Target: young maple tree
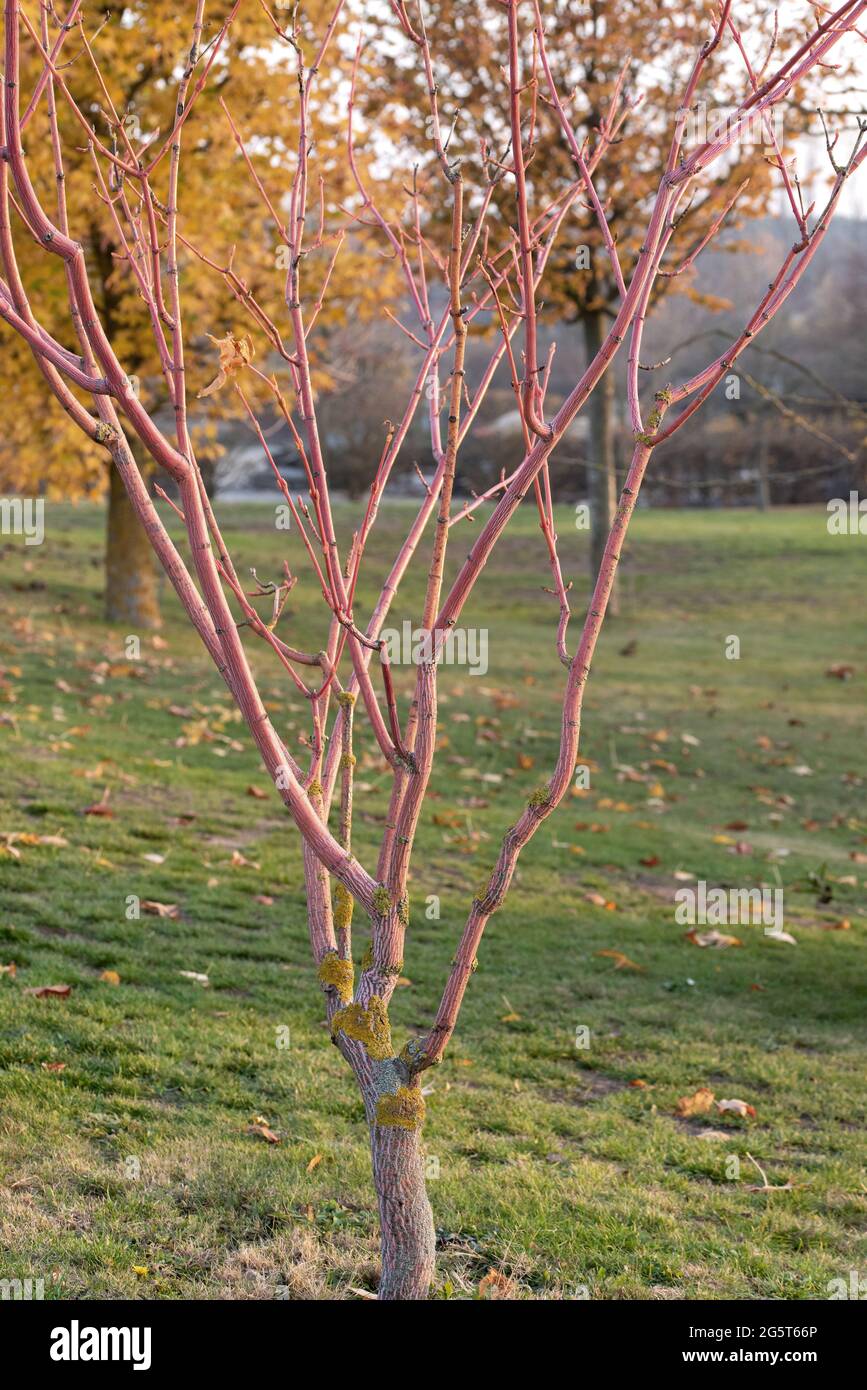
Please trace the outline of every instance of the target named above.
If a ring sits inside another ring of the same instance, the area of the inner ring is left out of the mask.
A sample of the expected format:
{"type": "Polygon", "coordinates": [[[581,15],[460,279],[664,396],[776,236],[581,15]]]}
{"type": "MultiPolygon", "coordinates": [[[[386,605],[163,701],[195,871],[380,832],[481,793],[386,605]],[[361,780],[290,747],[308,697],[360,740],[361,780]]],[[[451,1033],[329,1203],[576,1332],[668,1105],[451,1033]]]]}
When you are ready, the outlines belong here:
{"type": "Polygon", "coordinates": [[[665,260],[675,231],[707,179],[719,177],[748,121],[770,121],[811,71],[822,71],[845,36],[858,36],[867,0],[847,0],[834,11],[805,7],[806,33],[778,54],[772,19],[763,66],[754,64],[736,24],[736,0],[723,0],[686,78],[640,247],[625,273],[593,178],[620,129],[622,94],[616,84],[592,153],[576,136],[549,60],[542,0],[507,0],[501,90],[492,94],[508,113],[510,139],[504,151],[482,145],[474,161],[453,159],[437,101],[436,35],[426,30],[424,5],[390,0],[390,19],[417,51],[429,99],[429,121],[440,174],[438,191],[408,181],[408,216],[392,221],[356,155],[356,106],[365,35],[361,35],[347,80],[346,161],[357,191],[352,206],[310,195],[311,93],[324,63],[341,59],[335,34],[346,4],[337,0],[317,45],[310,49],[295,19],[268,11],[274,43],[289,55],[299,136],[290,187],[272,187],[249,151],[257,136],[224,111],[237,151],[236,170],[250,182],[286,250],[285,313],[278,323],[233,272],[196,245],[251,322],[219,341],[219,369],[209,390],[232,388],[269,461],[323,599],[323,646],[318,652],[300,650],[285,631],[285,602],[296,578],[286,565],[282,582],[245,593],[207,497],[190,434],[179,245],[183,244],[180,167],[199,97],[218,62],[243,0],[235,0],[211,42],[202,47],[206,0],[196,0],[188,62],[179,77],[173,127],[141,144],[132,140],[112,99],[110,74],[99,74],[99,99],[114,124],[111,141],[96,135],[66,82],[62,51],[74,24],[46,37],[14,0],[4,0],[4,98],[0,136],[0,316],[26,341],[50,389],[87,438],[106,448],[187,614],[246,720],[255,745],[301,835],[311,944],[334,1041],[353,1072],[366,1107],[382,1233],[381,1299],[425,1298],[434,1273],[434,1230],[422,1162],[423,1072],[441,1060],[457,1020],[486,924],[505,899],[521,850],[566,795],[577,762],[583,695],[629,522],[651,457],[690,418],[787,299],[818,251],[847,180],[865,159],[865,121],[845,157],[829,133],[830,187],[824,206],[805,208],[786,161],[776,166],[794,221],[794,242],[742,330],[720,355],[689,379],[656,389],[649,410],[640,390],[642,336],[657,277],[689,266],[715,236],[739,194],[736,186],[679,266],[665,260]],[[497,541],[527,493],[533,492],[559,612],[554,643],[565,672],[557,763],[506,835],[486,885],[472,900],[438,1010],[425,1036],[393,1045],[388,1008],[403,962],[409,915],[408,878],[414,842],[435,755],[439,658],[497,541]],[[411,398],[373,461],[368,506],[346,552],[338,547],[308,348],[341,247],[364,226],[379,233],[402,273],[419,328],[407,329],[421,357],[411,398]],[[633,454],[577,646],[569,651],[570,603],[558,556],[548,460],[625,343],[633,454]],[[112,211],[155,341],[176,423],[170,436],[141,402],[93,301],[87,255],[69,222],[58,106],[62,102],[84,130],[101,195],[112,211]],[[572,207],[590,203],[618,290],[619,306],[599,349],[552,419],[545,412],[551,358],[539,359],[537,301],[548,264],[572,207]],[[424,397],[436,469],[377,600],[363,617],[355,602],[365,552],[394,463],[424,397]],[[461,446],[500,363],[510,372],[527,448],[520,466],[485,495],[456,510],[452,494],[461,446]],[[382,632],[390,604],[433,519],[421,627],[429,638],[418,662],[411,705],[402,719],[382,632]],[[354,738],[361,710],[393,777],[390,805],[377,863],[364,866],[352,852],[354,738]],[[29,237],[64,264],[77,351],[65,345],[41,321],[20,272],[15,244],[29,237]],[[245,642],[258,642],[310,705],[311,736],[297,759],[275,729],[251,668],[245,642]],[[574,182],[530,204],[526,167],[539,101],[549,103],[574,167],[574,182]],[[291,431],[307,474],[308,502],[293,498],[279,472],[252,403],[253,386],[267,392],[291,431]],[[724,129],[690,144],[687,117],[720,63],[739,67],[743,90],[724,129]],[[174,480],[178,500],[157,494],[183,520],[190,560],[176,549],[142,478],[128,435],[174,480]],[[41,101],[46,102],[57,204],[51,214],[33,179],[23,136],[41,101]],[[442,593],[450,529],[460,518],[494,497],[496,502],[447,593],[442,593]],[[512,238],[495,252],[486,241],[486,219],[503,185],[512,189],[512,238]],[[466,338],[500,327],[478,381],[466,380],[466,338]],[[370,920],[370,944],[355,978],[351,922],[356,905],[370,920]],[[438,248],[428,203],[433,195],[449,206],[448,246],[438,248]],[[20,87],[22,42],[39,56],[40,74],[28,94],[20,87]],[[432,286],[438,276],[448,300],[441,312],[432,286]],[[152,180],[164,170],[165,197],[156,199],[152,180]]]}

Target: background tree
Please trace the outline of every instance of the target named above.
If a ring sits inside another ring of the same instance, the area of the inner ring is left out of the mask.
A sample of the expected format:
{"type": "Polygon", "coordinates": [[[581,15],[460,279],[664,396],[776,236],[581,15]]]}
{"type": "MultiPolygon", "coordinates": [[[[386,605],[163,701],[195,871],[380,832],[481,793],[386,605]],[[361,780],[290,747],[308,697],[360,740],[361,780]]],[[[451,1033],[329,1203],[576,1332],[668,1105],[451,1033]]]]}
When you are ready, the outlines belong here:
{"type": "MultiPolygon", "coordinates": [[[[627,283],[635,268],[674,120],[694,55],[695,37],[715,11],[706,0],[558,0],[543,7],[547,59],[580,148],[591,170],[603,148],[606,156],[596,175],[596,187],[627,283]],[[620,92],[616,129],[606,130],[606,114],[620,92]]],[[[431,0],[423,6],[427,25],[437,36],[435,80],[451,158],[468,157],[483,141],[494,158],[507,159],[510,140],[507,115],[497,97],[508,12],[500,0],[480,0],[471,16],[461,0],[431,0]]],[[[720,167],[682,212],[671,242],[671,255],[681,257],[708,234],[736,188],[747,179],[729,227],[766,210],[778,160],[791,157],[792,143],[804,127],[806,114],[794,93],[769,125],[759,119],[749,124],[720,167]]],[[[576,322],[582,329],[587,362],[598,353],[619,304],[620,288],[592,202],[585,198],[574,204],[560,245],[551,258],[541,310],[551,320],[576,322]]],[[[552,198],[576,178],[576,154],[567,141],[551,139],[560,119],[546,90],[538,53],[529,55],[524,78],[529,85],[524,111],[528,185],[552,198]]],[[[591,503],[590,570],[595,577],[616,507],[615,376],[607,373],[589,404],[588,480],[591,503]]],[[[398,144],[423,151],[423,165],[433,167],[436,161],[424,107],[426,77],[405,45],[396,47],[394,67],[371,82],[366,92],[371,113],[387,114],[398,144]]],[[[713,92],[693,103],[689,118],[692,134],[702,139],[730,117],[742,95],[743,65],[733,64],[716,71],[713,92]]],[[[767,30],[765,5],[739,4],[736,24],[751,38],[759,32],[755,77],[759,81],[776,47],[796,34],[767,30]]],[[[672,288],[684,292],[712,308],[726,303],[705,286],[699,295],[688,273],[675,279],[662,274],[653,285],[652,302],[672,288]]],[[[509,232],[507,183],[503,182],[494,202],[506,214],[499,227],[492,220],[491,241],[509,232]]],[[[731,237],[722,246],[734,253],[744,246],[731,237]]],[[[617,611],[616,588],[608,611],[617,611]]]]}
{"type": "MultiPolygon", "coordinates": [[[[218,335],[230,324],[238,306],[230,287],[195,255],[196,250],[225,265],[234,251],[234,270],[268,313],[280,304],[284,274],[274,220],[263,220],[254,184],[236,177],[239,157],[221,103],[225,101],[241,127],[257,131],[250,158],[255,170],[289,170],[297,140],[297,109],[287,90],[295,76],[275,65],[276,34],[269,15],[253,3],[241,8],[197,102],[195,133],[186,146],[182,178],[183,209],[178,253],[192,330],[187,345],[187,365],[194,392],[208,382],[214,352],[203,327],[218,335]]],[[[73,422],[44,414],[44,382],[25,343],[0,328],[17,386],[6,407],[7,436],[0,451],[0,479],[6,489],[75,498],[108,492],[105,601],[107,618],[139,629],[159,624],[157,579],[152,550],[115,470],[105,465],[104,450],[82,446],[73,422]]],[[[172,0],[143,0],[118,6],[90,5],[83,12],[80,2],[71,4],[69,22],[84,20],[63,50],[63,77],[70,94],[96,135],[117,151],[145,149],[172,128],[178,83],[190,48],[190,15],[172,0]],[[91,53],[98,64],[105,91],[96,80],[91,53]]],[[[87,251],[98,311],[149,411],[162,417],[171,409],[152,334],[118,228],[98,183],[83,127],[61,99],[57,114],[65,149],[65,181],[70,216],[87,251]]],[[[389,293],[390,267],[384,263],[375,285],[359,273],[358,247],[348,244],[336,264],[322,327],[345,325],[348,305],[362,315],[389,293]]],[[[58,331],[67,314],[65,277],[31,245],[21,246],[21,266],[49,331],[58,331]]],[[[316,90],[322,109],[316,147],[311,153],[312,217],[317,217],[318,179],[327,175],[330,197],[339,200],[344,192],[329,108],[332,74],[324,73],[316,90]]],[[[42,193],[54,183],[47,99],[37,106],[27,130],[31,176],[42,193]]],[[[226,412],[223,398],[214,396],[196,424],[195,439],[204,472],[220,454],[216,424],[226,412]]],[[[44,23],[51,42],[56,42],[58,12],[36,0],[21,7],[34,26],[44,23]]],[[[206,54],[231,6],[223,0],[204,19],[200,45],[206,54]]],[[[163,239],[167,184],[154,181],[154,216],[158,236],[163,239]]],[[[22,52],[22,79],[30,91],[41,66],[30,44],[22,52]]],[[[328,0],[315,0],[307,6],[301,28],[321,27],[328,0]]],[[[139,463],[151,478],[155,465],[134,441],[139,463]]],[[[323,366],[316,384],[327,387],[329,374],[323,366]]]]}

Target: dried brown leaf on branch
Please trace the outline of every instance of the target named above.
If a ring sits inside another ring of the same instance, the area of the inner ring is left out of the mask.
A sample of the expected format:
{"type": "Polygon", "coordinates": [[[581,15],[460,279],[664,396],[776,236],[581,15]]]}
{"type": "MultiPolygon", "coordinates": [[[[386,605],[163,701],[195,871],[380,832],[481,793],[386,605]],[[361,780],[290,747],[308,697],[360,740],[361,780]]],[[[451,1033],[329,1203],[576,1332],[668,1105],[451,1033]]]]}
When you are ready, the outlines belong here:
{"type": "Polygon", "coordinates": [[[198,398],[205,398],[215,393],[231,378],[252,362],[255,352],[253,341],[249,334],[238,337],[230,333],[220,340],[210,334],[206,336],[219,348],[220,367],[217,375],[212,382],[198,393],[198,398]]]}

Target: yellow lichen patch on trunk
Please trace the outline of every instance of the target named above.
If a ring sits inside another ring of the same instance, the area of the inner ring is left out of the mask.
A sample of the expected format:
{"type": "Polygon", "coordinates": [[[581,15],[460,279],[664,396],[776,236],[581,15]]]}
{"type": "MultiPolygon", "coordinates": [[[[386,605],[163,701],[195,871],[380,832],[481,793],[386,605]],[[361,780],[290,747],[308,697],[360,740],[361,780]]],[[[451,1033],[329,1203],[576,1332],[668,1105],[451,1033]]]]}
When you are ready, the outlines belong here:
{"type": "Polygon", "coordinates": [[[343,883],[338,882],[335,888],[334,897],[334,920],[335,928],[341,931],[347,931],[352,921],[354,899],[343,883]]]}
{"type": "Polygon", "coordinates": [[[318,978],[323,985],[333,987],[336,991],[341,1002],[346,1003],[352,998],[354,979],[354,967],[351,960],[345,960],[339,957],[336,952],[330,951],[323,958],[318,969],[318,978]]]}
{"type": "Polygon", "coordinates": [[[360,1003],[351,1003],[334,1014],[332,1021],[332,1037],[342,1030],[346,1036],[363,1044],[370,1058],[374,1060],[388,1060],[393,1054],[390,1026],[386,1007],[380,997],[372,995],[368,1008],[364,1009],[360,1003]]]}
{"type": "Polygon", "coordinates": [[[421,1128],[425,1118],[425,1103],[420,1089],[400,1086],[395,1093],[384,1094],[378,1098],[376,1110],[376,1123],[383,1126],[394,1126],[411,1130],[421,1128]]]}

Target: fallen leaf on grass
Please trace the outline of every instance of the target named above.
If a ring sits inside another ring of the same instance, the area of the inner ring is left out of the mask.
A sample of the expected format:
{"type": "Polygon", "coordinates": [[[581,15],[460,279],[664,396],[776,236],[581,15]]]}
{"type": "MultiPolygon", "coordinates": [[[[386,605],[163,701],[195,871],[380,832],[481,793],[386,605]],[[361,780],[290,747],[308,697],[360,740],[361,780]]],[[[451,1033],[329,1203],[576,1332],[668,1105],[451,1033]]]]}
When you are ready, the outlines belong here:
{"type": "Polygon", "coordinates": [[[66,984],[61,984],[36,987],[31,987],[24,990],[24,993],[36,997],[49,997],[68,998],[71,992],[73,986],[66,984]]]}
{"type": "Polygon", "coordinates": [[[274,898],[268,894],[261,893],[254,895],[254,901],[264,906],[272,906],[274,903],[274,898]]]}
{"type": "Polygon", "coordinates": [[[0,965],[0,975],[7,974],[14,978],[17,972],[17,965],[13,962],[11,962],[7,965],[0,965]]]}
{"type": "Polygon", "coordinates": [[[192,980],[206,987],[209,983],[209,979],[208,975],[192,971],[183,970],[178,972],[182,977],[192,980]]]}
{"type": "Polygon", "coordinates": [[[94,816],[108,818],[113,818],[115,812],[108,804],[110,794],[110,790],[107,786],[100,801],[83,808],[82,814],[86,816],[94,816]]]}
{"type": "Polygon", "coordinates": [[[162,918],[177,919],[180,915],[180,911],[177,904],[173,904],[163,903],[156,900],[142,900],[140,904],[141,910],[150,915],[155,915],[162,918]]]}
{"type": "Polygon", "coordinates": [[[256,799],[267,799],[268,793],[260,787],[251,784],[246,791],[247,796],[256,799]]]}
{"type": "Polygon", "coordinates": [[[851,922],[847,919],[843,919],[838,921],[829,923],[823,923],[823,929],[828,930],[840,931],[851,930],[851,922]]]}
{"type": "Polygon", "coordinates": [[[602,895],[596,892],[585,893],[585,900],[593,905],[604,908],[611,911],[616,910],[616,903],[607,899],[602,895]]]}
{"type": "Polygon", "coordinates": [[[770,940],[776,940],[788,944],[797,944],[796,939],[788,932],[781,930],[771,930],[765,929],[765,936],[770,940]]]}
{"type": "Polygon", "coordinates": [[[655,855],[652,855],[641,858],[639,861],[641,865],[648,867],[653,867],[659,864],[659,857],[655,855]]]}
{"type": "Polygon", "coordinates": [[[739,938],[713,930],[706,932],[698,932],[694,929],[685,933],[685,938],[698,947],[724,949],[731,947],[739,947],[744,945],[739,938]]]}
{"type": "Polygon", "coordinates": [[[717,1110],[722,1113],[727,1112],[734,1113],[743,1116],[756,1117],[756,1111],[754,1107],[739,1099],[723,1099],[716,1102],[717,1110]]]}
{"type": "Polygon", "coordinates": [[[113,986],[117,986],[121,983],[121,978],[117,971],[106,969],[99,976],[100,981],[113,986]]]}
{"type": "Polygon", "coordinates": [[[42,1062],[41,1065],[42,1069],[48,1072],[57,1073],[62,1072],[66,1068],[66,1063],[61,1061],[54,1061],[50,1062],[42,1062]]]}
{"type": "Polygon", "coordinates": [[[833,677],[842,680],[846,680],[852,677],[855,673],[855,667],[848,663],[836,663],[827,669],[826,674],[829,677],[833,677]]]}
{"type": "Polygon", "coordinates": [[[251,1134],[262,1138],[267,1142],[275,1145],[281,1142],[280,1138],[265,1124],[254,1124],[249,1126],[247,1132],[251,1134]]]}
{"type": "Polygon", "coordinates": [[[714,1093],[708,1088],[704,1087],[699,1089],[690,1096],[681,1097],[677,1102],[676,1113],[683,1118],[706,1113],[711,1109],[714,1102],[714,1093]]]}
{"type": "Polygon", "coordinates": [[[645,967],[634,962],[623,953],[612,949],[606,949],[595,952],[598,957],[604,957],[613,959],[615,963],[615,969],[628,969],[643,972],[645,967]]]}
{"type": "Polygon", "coordinates": [[[478,1287],[478,1294],[480,1299],[501,1299],[511,1297],[515,1291],[515,1286],[514,1282],[498,1270],[491,1268],[480,1281],[478,1287]]]}
{"type": "Polygon", "coordinates": [[[232,867],[239,868],[252,868],[258,870],[262,867],[259,863],[249,860],[239,850],[234,850],[232,854],[230,862],[232,867]]]}
{"type": "Polygon", "coordinates": [[[306,1172],[310,1173],[318,1167],[322,1160],[323,1155],[320,1152],[312,1157],[306,1166],[306,1172]]]}

